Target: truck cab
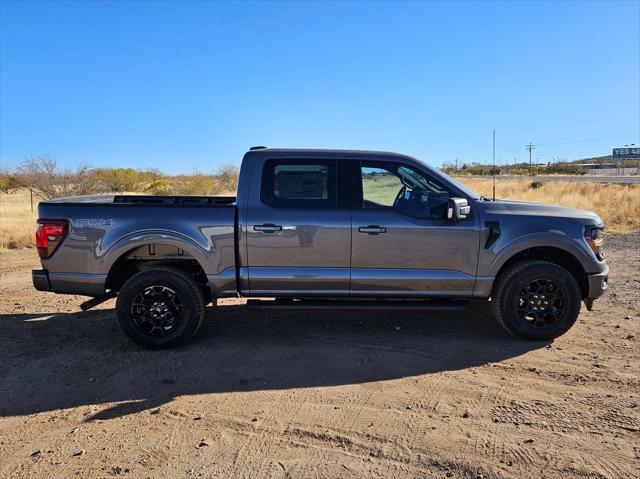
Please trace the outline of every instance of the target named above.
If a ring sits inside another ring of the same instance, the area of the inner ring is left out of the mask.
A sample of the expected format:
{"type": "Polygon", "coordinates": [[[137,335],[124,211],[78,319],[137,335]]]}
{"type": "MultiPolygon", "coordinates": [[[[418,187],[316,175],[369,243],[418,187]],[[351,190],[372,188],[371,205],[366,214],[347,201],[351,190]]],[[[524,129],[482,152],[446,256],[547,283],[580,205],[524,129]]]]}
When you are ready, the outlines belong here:
{"type": "Polygon", "coordinates": [[[384,298],[470,297],[474,295],[480,231],[479,215],[474,211],[453,221],[448,215],[449,199],[456,198],[469,202],[480,199],[461,185],[448,181],[438,172],[404,155],[366,152],[277,150],[265,149],[252,152],[245,157],[238,190],[240,291],[247,296],[350,296],[384,298]]]}

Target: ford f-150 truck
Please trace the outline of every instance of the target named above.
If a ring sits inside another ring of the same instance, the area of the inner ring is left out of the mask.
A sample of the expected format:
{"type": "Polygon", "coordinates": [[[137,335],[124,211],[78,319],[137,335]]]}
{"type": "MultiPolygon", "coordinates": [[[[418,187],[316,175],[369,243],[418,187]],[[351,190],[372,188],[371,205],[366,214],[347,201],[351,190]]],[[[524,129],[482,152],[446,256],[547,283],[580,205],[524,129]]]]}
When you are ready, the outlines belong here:
{"type": "Polygon", "coordinates": [[[497,321],[514,335],[528,339],[551,339],[563,334],[575,323],[583,300],[589,309],[607,287],[608,267],[603,256],[603,222],[595,213],[565,207],[514,201],[490,200],[476,194],[443,173],[411,157],[395,153],[362,151],[253,148],[244,155],[236,197],[140,196],[109,196],[77,197],[39,203],[36,242],[43,269],[32,271],[33,283],[37,290],[90,296],[83,310],[116,296],[116,317],[125,335],[147,347],[169,347],[188,341],[200,327],[207,305],[223,297],[247,296],[249,305],[262,308],[443,309],[460,307],[472,300],[490,300],[497,321]]]}

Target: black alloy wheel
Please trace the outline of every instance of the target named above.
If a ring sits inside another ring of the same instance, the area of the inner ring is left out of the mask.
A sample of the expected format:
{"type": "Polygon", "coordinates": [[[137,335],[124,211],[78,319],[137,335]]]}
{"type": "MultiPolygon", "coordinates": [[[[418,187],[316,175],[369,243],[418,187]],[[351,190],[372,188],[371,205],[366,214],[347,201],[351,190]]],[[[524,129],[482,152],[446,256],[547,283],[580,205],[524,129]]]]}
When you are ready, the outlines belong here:
{"type": "Polygon", "coordinates": [[[173,331],[180,325],[184,318],[184,309],[182,305],[182,301],[175,291],[168,287],[160,285],[153,285],[146,288],[140,293],[136,295],[132,303],[130,312],[134,323],[145,334],[159,336],[169,334],[173,331]]]}
{"type": "Polygon", "coordinates": [[[185,343],[194,335],[200,326],[205,315],[205,306],[207,302],[203,287],[188,273],[180,269],[169,267],[156,267],[135,274],[126,282],[118,293],[116,308],[116,316],[121,329],[129,338],[137,343],[150,348],[165,348],[185,343]]]}
{"type": "Polygon", "coordinates": [[[561,319],[566,303],[562,289],[551,280],[547,279],[536,279],[528,283],[519,293],[516,299],[517,304],[516,308],[522,320],[536,327],[545,327],[561,319]]]}
{"type": "Polygon", "coordinates": [[[535,340],[546,340],[555,338],[567,332],[575,322],[579,314],[583,294],[575,277],[563,267],[547,260],[531,259],[513,264],[500,273],[494,285],[491,297],[492,308],[497,321],[509,332],[524,339],[535,340]]]}

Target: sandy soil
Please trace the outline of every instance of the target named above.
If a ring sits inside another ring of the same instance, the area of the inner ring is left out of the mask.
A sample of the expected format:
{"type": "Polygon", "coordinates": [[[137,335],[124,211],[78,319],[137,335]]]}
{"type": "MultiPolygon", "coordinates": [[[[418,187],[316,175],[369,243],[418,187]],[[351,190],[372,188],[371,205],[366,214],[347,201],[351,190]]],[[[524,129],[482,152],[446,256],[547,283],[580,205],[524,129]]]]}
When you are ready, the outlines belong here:
{"type": "Polygon", "coordinates": [[[143,477],[367,477],[508,477],[619,478],[640,477],[640,233],[608,237],[608,256],[612,268],[610,292],[591,313],[584,309],[574,329],[554,342],[523,342],[510,337],[494,324],[484,304],[462,313],[260,313],[247,311],[240,301],[227,301],[214,310],[195,341],[180,350],[149,352],[130,344],[119,331],[113,316],[113,301],[87,313],[78,312],[82,298],[39,293],[30,286],[30,269],[38,264],[34,250],[19,250],[0,255],[0,477],[143,477]]]}

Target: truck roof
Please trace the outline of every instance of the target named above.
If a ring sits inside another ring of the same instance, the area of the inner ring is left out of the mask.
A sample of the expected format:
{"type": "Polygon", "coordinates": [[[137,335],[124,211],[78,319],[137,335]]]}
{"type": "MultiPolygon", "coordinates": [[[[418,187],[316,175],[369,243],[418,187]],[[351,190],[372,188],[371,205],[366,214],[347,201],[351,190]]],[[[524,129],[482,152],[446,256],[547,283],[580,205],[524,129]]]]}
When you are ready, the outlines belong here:
{"type": "Polygon", "coordinates": [[[244,159],[250,158],[265,159],[271,158],[296,159],[308,158],[346,160],[354,159],[359,160],[378,160],[390,162],[400,162],[415,166],[427,171],[433,176],[438,177],[444,181],[454,185],[468,196],[474,198],[479,198],[478,195],[456,180],[450,177],[439,170],[411,156],[393,152],[368,150],[328,149],[279,148],[258,147],[250,150],[246,153],[244,159]]]}
{"type": "Polygon", "coordinates": [[[352,158],[395,159],[415,162],[420,162],[416,158],[406,155],[394,152],[370,150],[344,149],[323,149],[301,148],[273,148],[262,146],[250,147],[247,154],[258,155],[262,155],[267,154],[271,155],[275,154],[279,156],[290,157],[296,156],[301,157],[316,157],[354,159],[352,158]]]}

